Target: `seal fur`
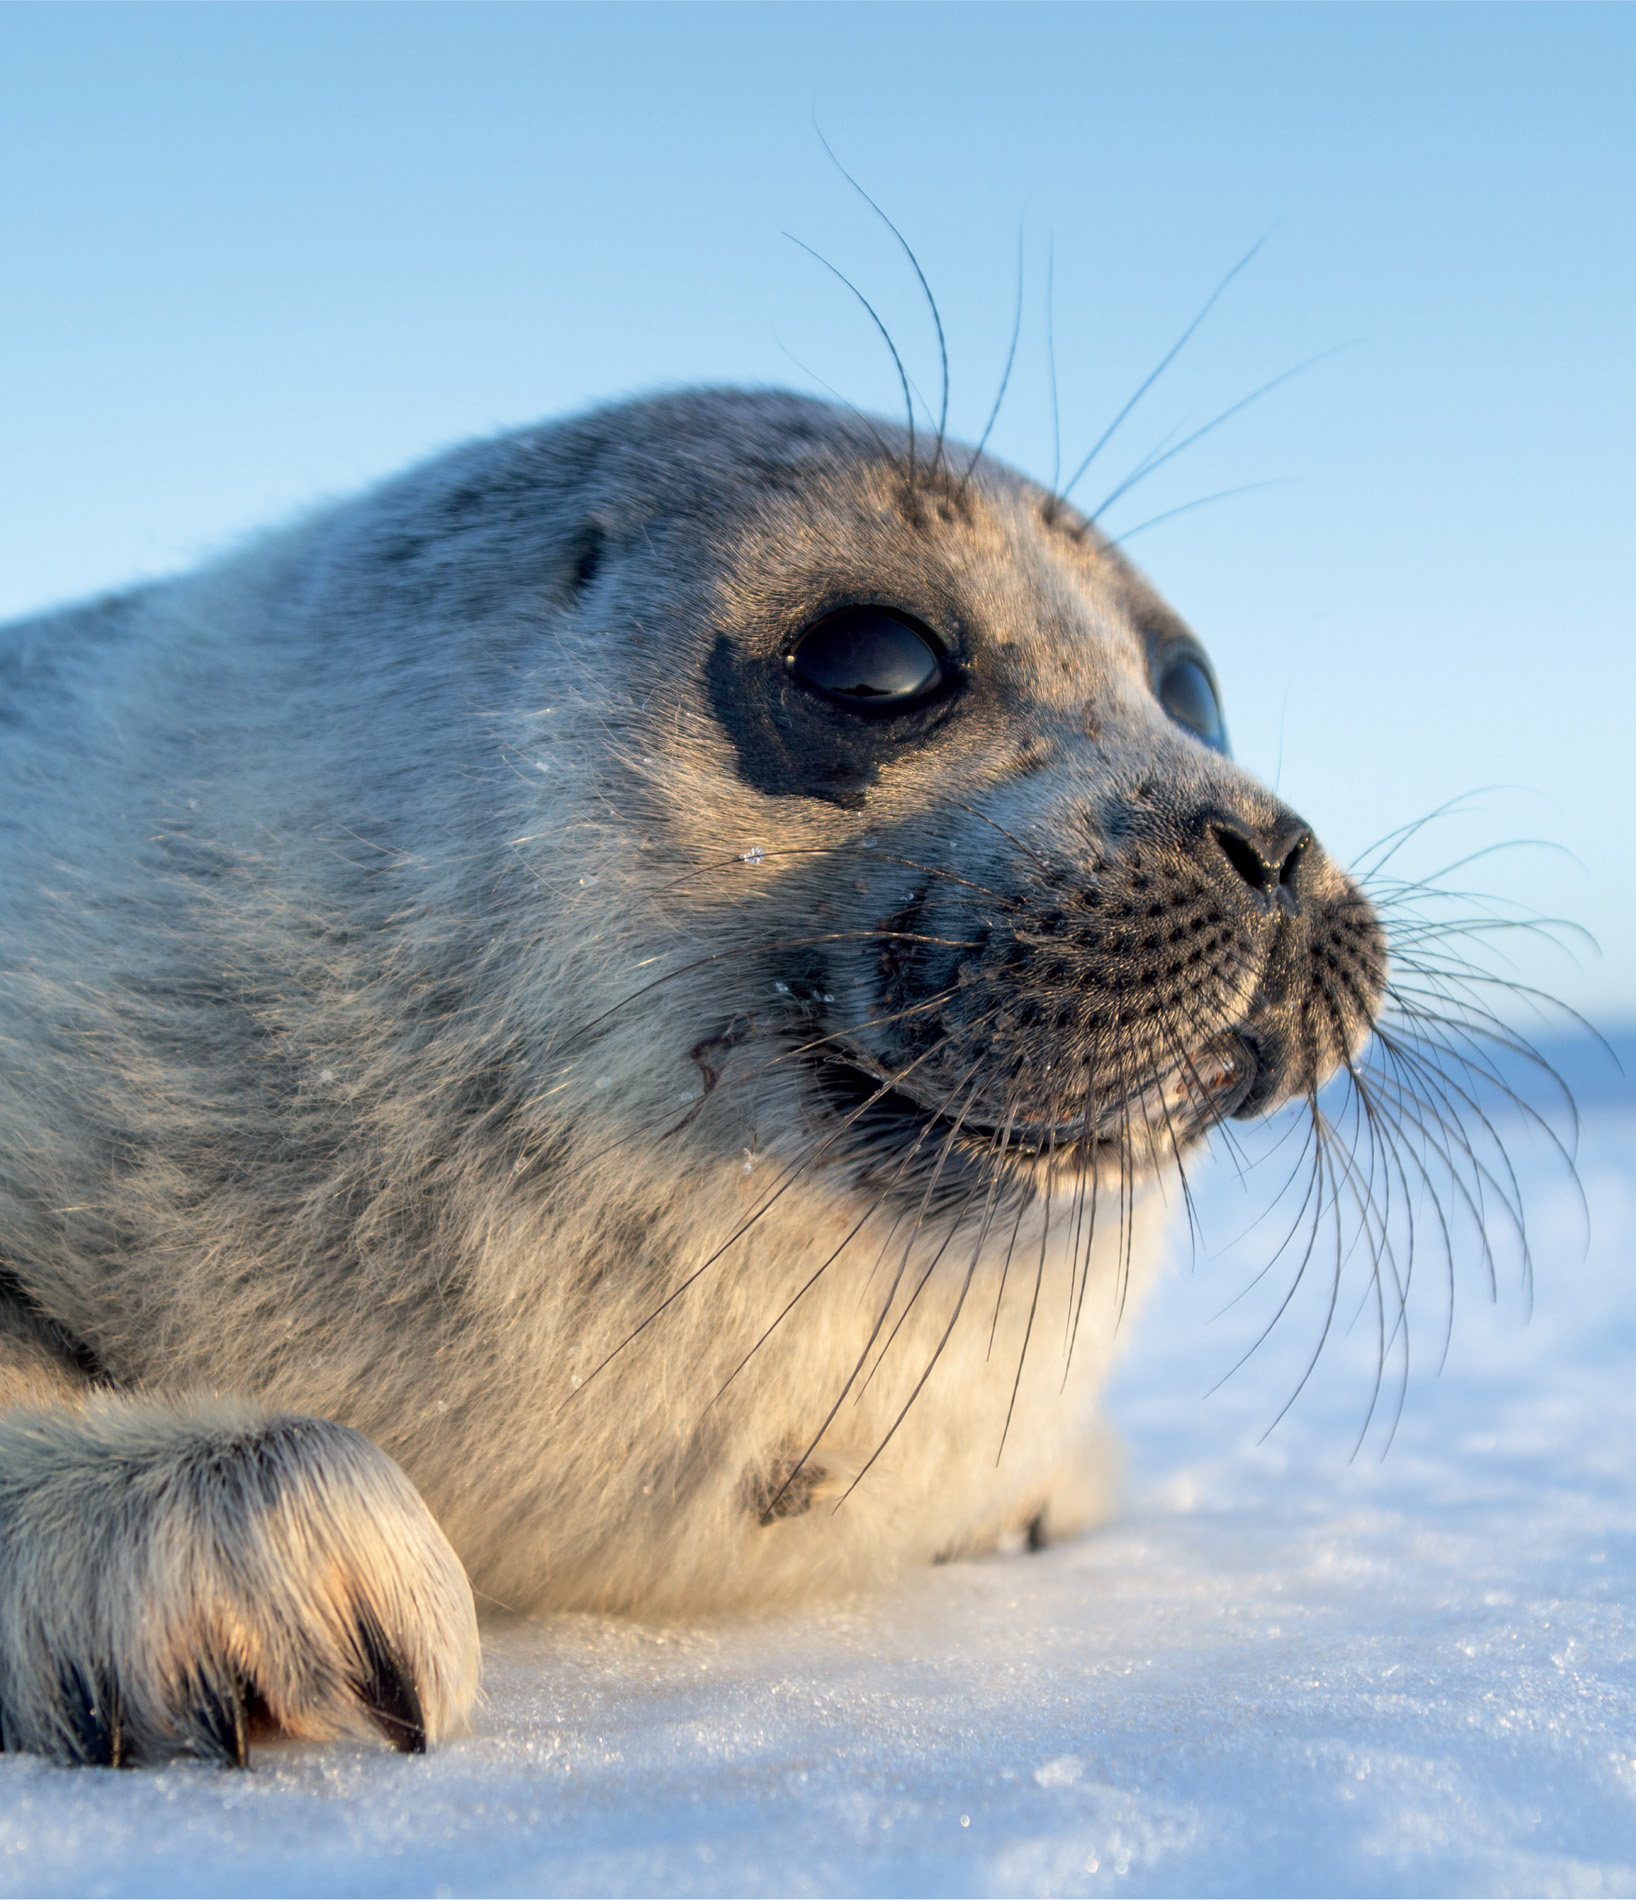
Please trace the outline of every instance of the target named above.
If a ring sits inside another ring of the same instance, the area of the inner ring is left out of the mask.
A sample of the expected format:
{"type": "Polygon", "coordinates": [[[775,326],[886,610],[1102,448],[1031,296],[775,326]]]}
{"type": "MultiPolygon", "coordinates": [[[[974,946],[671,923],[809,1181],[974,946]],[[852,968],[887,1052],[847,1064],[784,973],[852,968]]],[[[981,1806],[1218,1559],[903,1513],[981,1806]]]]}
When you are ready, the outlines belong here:
{"type": "Polygon", "coordinates": [[[1091,523],[988,457],[914,459],[894,428],[794,395],[709,389],[631,403],[461,449],[192,575],[5,629],[0,1049],[0,1737],[92,1761],[187,1748],[242,1761],[255,1718],[316,1735],[369,1722],[411,1747],[456,1726],[476,1687],[476,1635],[465,1577],[505,1604],[675,1612],[853,1586],[911,1562],[1077,1528],[1101,1510],[1108,1480],[1094,1406],[1121,1318],[1158,1261],[1181,1159],[1218,1121],[1309,1093],[1365,1041],[1386,980],[1379,922],[1299,819],[1160,702],[1167,665],[1209,666],[1195,639],[1091,523]],[[817,693],[791,669],[807,629],[860,605],[913,619],[940,657],[940,691],[887,718],[817,693]]]}

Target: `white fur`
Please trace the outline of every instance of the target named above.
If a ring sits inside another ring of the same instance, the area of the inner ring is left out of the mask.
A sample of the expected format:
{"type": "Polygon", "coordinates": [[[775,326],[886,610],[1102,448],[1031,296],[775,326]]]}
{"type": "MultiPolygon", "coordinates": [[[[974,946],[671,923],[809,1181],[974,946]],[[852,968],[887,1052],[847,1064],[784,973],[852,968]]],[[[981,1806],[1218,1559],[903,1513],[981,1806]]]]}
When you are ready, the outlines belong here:
{"type": "MultiPolygon", "coordinates": [[[[1127,1157],[1148,1185],[1031,1164],[1031,1203],[906,1206],[836,1139],[792,1046],[825,1033],[869,1045],[878,921],[933,876],[945,934],[992,923],[987,877],[1092,874],[1107,814],[1164,786],[1272,811],[1264,792],[1169,723],[1153,698],[1148,652],[1174,620],[1087,527],[993,464],[905,499],[898,439],[798,398],[710,393],[633,406],[468,449],[192,577],[0,633],[8,737],[0,830],[0,1245],[12,1332],[0,1368],[14,1403],[65,1402],[0,1422],[0,1726],[8,1743],[70,1752],[60,1687],[65,1662],[117,1677],[138,1752],[191,1743],[185,1683],[199,1659],[250,1677],[278,1723],[305,1734],[357,1727],[349,1606],[365,1602],[417,1679],[432,1733],[458,1720],[475,1687],[470,1611],[442,1533],[482,1591],[508,1604],[678,1611],[842,1588],[1035,1526],[1074,1530],[1102,1509],[1109,1486],[1093,1406],[1121,1321],[1161,1253],[1163,1141],[1127,1157]],[[989,634],[994,701],[927,753],[894,753],[855,800],[784,794],[734,755],[733,704],[708,687],[726,633],[779,624],[846,588],[950,599],[989,634]],[[252,1509],[233,1472],[274,1417],[284,1489],[252,1509]],[[834,989],[801,1001],[802,972],[821,954],[834,989]],[[805,1455],[785,1515],[764,1508],[805,1455]]],[[[1223,1022],[1250,1007],[1256,977],[1242,962],[1205,999],[1223,1022]]]]}

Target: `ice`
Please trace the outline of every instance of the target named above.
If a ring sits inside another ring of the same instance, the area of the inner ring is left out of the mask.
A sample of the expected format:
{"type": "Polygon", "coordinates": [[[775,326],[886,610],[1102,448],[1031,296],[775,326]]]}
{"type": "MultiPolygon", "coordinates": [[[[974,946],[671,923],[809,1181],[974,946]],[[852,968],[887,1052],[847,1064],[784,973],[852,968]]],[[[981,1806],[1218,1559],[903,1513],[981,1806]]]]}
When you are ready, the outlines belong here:
{"type": "MultiPolygon", "coordinates": [[[[771,1617],[665,1629],[589,1617],[493,1621],[487,1631],[487,1699],[474,1734],[421,1760],[358,1748],[264,1747],[247,1775],[182,1763],[147,1772],[63,1771],[25,1757],[0,1757],[0,1891],[11,1893],[1579,1893],[1636,1893],[1636,1097],[1606,1075],[1587,1086],[1579,1155],[1590,1229],[1570,1181],[1541,1144],[1518,1148],[1536,1248],[1533,1317],[1503,1253],[1497,1302],[1463,1260],[1447,1366],[1437,1375],[1443,1288],[1427,1276],[1401,1422],[1385,1458],[1383,1413],[1351,1461],[1376,1362],[1370,1313],[1332,1342],[1290,1413],[1259,1443],[1307,1363],[1313,1313],[1298,1302],[1263,1350],[1206,1400],[1264,1322],[1275,1285],[1210,1318],[1249,1279],[1262,1238],[1177,1270],[1142,1316],[1110,1400],[1127,1448],[1126,1504],[1113,1524],[1082,1543],[915,1573],[884,1597],[771,1617]]],[[[1198,1183],[1207,1236],[1232,1239],[1244,1201],[1229,1164],[1198,1183]]]]}

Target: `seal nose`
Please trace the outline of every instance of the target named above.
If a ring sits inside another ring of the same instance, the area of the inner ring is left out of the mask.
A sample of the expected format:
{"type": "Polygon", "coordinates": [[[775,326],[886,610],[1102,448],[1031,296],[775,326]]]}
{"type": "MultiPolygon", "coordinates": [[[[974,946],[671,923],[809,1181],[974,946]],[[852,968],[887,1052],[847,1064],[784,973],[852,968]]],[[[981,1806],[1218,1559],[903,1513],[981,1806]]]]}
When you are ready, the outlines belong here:
{"type": "Polygon", "coordinates": [[[1272,827],[1254,827],[1218,816],[1207,825],[1207,834],[1238,879],[1264,904],[1280,898],[1292,907],[1299,903],[1299,872],[1313,839],[1309,828],[1292,814],[1286,814],[1283,821],[1272,827]]]}

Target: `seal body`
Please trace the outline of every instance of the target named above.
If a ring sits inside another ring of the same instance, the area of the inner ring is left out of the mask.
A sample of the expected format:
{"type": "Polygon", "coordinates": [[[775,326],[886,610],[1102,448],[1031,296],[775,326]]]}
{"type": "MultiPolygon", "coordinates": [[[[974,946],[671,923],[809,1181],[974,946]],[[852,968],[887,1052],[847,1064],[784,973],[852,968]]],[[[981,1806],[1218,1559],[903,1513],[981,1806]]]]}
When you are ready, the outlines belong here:
{"type": "Polygon", "coordinates": [[[475,1642],[459,1567],[504,1604],[674,1611],[849,1586],[911,1561],[1072,1529],[1096,1515],[1107,1483],[1093,1406],[1120,1321],[1159,1256],[1179,1158],[1218,1121],[1310,1092],[1365,1039],[1385,981],[1379,924],[1304,825],[1230,761],[1209,663],[1194,638],[1090,523],[1009,470],[795,395],[707,390],[634,403],[462,449],[195,574],[0,631],[0,1399],[0,1729],[7,1742],[95,1760],[186,1745],[238,1758],[257,1711],[296,1732],[329,1733],[362,1719],[409,1743],[454,1723],[474,1684],[475,1642]],[[115,1562],[143,1581],[98,1608],[96,1575],[115,1562]],[[215,1552],[216,1583],[191,1582],[196,1543],[215,1552]],[[326,1549],[321,1588],[298,1551],[326,1549]]]}

